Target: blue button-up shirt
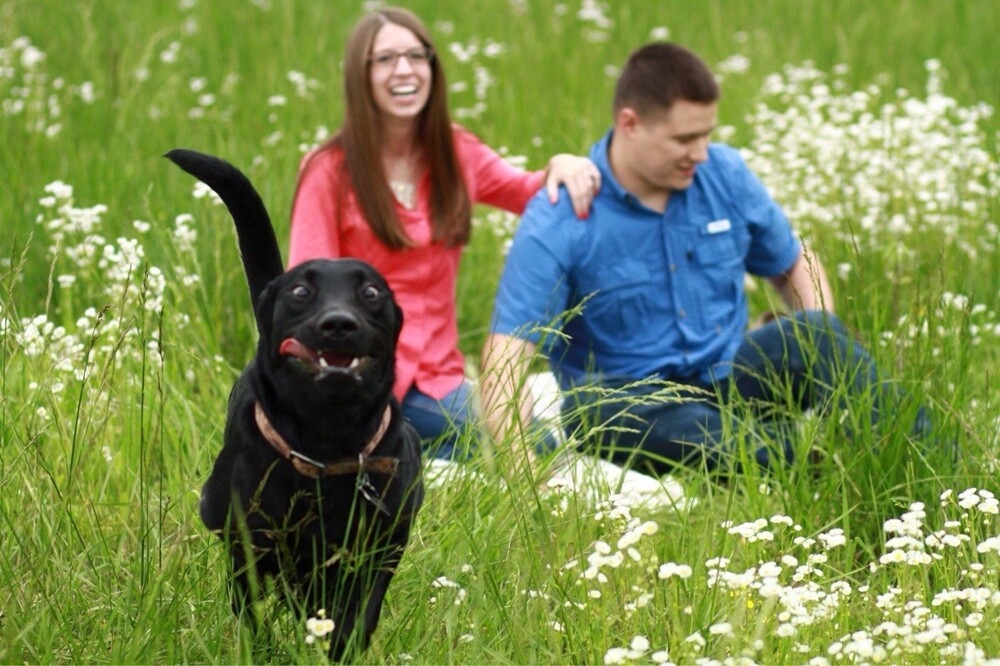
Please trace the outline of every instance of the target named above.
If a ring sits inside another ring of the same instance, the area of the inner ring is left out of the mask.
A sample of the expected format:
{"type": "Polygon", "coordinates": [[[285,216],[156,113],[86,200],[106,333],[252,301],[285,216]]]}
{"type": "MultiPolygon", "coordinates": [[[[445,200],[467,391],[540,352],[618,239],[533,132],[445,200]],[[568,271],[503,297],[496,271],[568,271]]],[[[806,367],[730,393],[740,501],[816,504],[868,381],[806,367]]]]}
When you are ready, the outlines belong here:
{"type": "Polygon", "coordinates": [[[792,267],[802,249],[783,212],[732,147],[711,144],[707,161],[698,166],[691,186],[671,193],[665,213],[649,209],[615,180],[608,161],[611,131],[593,146],[590,156],[602,173],[603,184],[586,221],[577,220],[566,195],[552,207],[543,189],[527,206],[511,247],[498,290],[491,327],[494,332],[519,337],[541,345],[564,390],[595,375],[611,379],[657,378],[702,381],[724,374],[739,345],[749,319],[744,283],[746,273],[766,277],[777,276],[792,267]]]}

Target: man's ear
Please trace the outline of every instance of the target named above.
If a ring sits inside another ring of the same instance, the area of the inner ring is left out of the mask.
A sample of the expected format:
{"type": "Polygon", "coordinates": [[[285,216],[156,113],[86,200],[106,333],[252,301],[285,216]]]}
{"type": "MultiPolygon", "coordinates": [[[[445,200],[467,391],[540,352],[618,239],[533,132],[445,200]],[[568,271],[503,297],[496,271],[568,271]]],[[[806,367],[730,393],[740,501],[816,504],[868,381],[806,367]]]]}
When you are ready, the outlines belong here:
{"type": "Polygon", "coordinates": [[[617,132],[623,133],[631,135],[641,122],[639,115],[632,107],[623,107],[616,112],[615,117],[615,128],[617,132]]]}

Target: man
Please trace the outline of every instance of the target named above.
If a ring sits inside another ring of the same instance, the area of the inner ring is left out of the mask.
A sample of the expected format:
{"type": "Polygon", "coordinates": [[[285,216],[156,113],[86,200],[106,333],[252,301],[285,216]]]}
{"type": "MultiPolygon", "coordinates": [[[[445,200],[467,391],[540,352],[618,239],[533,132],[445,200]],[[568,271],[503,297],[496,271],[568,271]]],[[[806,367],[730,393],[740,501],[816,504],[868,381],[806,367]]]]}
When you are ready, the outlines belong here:
{"type": "Polygon", "coordinates": [[[592,149],[591,158],[602,171],[602,186],[586,222],[575,220],[568,200],[552,208],[541,192],[527,207],[503,272],[483,356],[483,406],[488,429],[500,441],[531,420],[531,397],[522,385],[532,356],[539,349],[546,355],[567,399],[563,406],[564,426],[585,436],[583,443],[615,461],[658,475],[681,463],[727,468],[734,464],[733,432],[742,432],[730,403],[767,407],[752,420],[764,435],[748,452],[765,468],[776,454],[782,462],[791,456],[791,442],[777,430],[775,404],[793,402],[797,407],[823,409],[845,391],[872,408],[860,421],[877,421],[879,400],[869,390],[882,384],[870,356],[852,340],[835,314],[830,286],[821,264],[799,241],[782,211],[732,148],[709,142],[717,123],[718,84],[708,67],[691,51],[671,43],[653,43],[632,53],[616,86],[613,127],[592,149]],[[769,279],[790,313],[749,333],[744,280],[747,273],[769,279]]]}

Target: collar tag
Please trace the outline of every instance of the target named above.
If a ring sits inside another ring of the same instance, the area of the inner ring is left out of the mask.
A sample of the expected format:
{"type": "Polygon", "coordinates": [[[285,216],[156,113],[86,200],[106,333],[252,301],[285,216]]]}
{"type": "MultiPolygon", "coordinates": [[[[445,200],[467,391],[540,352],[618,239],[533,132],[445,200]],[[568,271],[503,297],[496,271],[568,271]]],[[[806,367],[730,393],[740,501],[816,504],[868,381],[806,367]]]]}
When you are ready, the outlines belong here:
{"type": "MultiPolygon", "coordinates": [[[[382,499],[376,494],[377,490],[371,481],[366,471],[361,467],[357,478],[356,487],[358,492],[370,503],[378,510],[387,515],[391,514],[382,499]]],[[[363,465],[363,461],[359,455],[359,465],[363,465]]]]}

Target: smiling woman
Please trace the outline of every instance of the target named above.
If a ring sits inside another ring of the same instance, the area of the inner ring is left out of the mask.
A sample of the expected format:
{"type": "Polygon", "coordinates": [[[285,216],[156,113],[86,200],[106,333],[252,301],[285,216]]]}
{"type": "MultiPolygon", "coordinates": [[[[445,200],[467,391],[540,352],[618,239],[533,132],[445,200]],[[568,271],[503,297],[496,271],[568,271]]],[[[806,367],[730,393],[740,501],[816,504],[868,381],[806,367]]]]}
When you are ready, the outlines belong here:
{"type": "MultiPolygon", "coordinates": [[[[409,130],[410,119],[418,115],[428,101],[432,76],[431,62],[433,57],[433,51],[421,42],[410,29],[388,22],[377,33],[371,48],[372,54],[369,58],[371,76],[372,96],[384,124],[401,123],[400,131],[409,130]]],[[[390,177],[414,178],[413,163],[401,161],[391,165],[396,167],[396,173],[389,172],[390,177]],[[400,173],[410,169],[410,173],[400,173]]]]}
{"type": "Polygon", "coordinates": [[[553,194],[557,183],[564,183],[583,212],[596,185],[596,169],[589,160],[565,155],[553,157],[546,172],[528,172],[509,165],[467,130],[452,124],[447,104],[445,75],[425,25],[406,9],[386,8],[363,16],[349,37],[344,63],[345,119],[340,129],[329,141],[304,159],[292,211],[290,262],[293,266],[311,258],[351,256],[367,260],[386,277],[405,315],[397,353],[397,376],[394,392],[425,442],[436,442],[432,454],[446,458],[456,457],[455,444],[474,416],[463,356],[459,351],[455,293],[460,256],[470,237],[472,204],[481,202],[519,214],[546,179],[553,194]]]}

